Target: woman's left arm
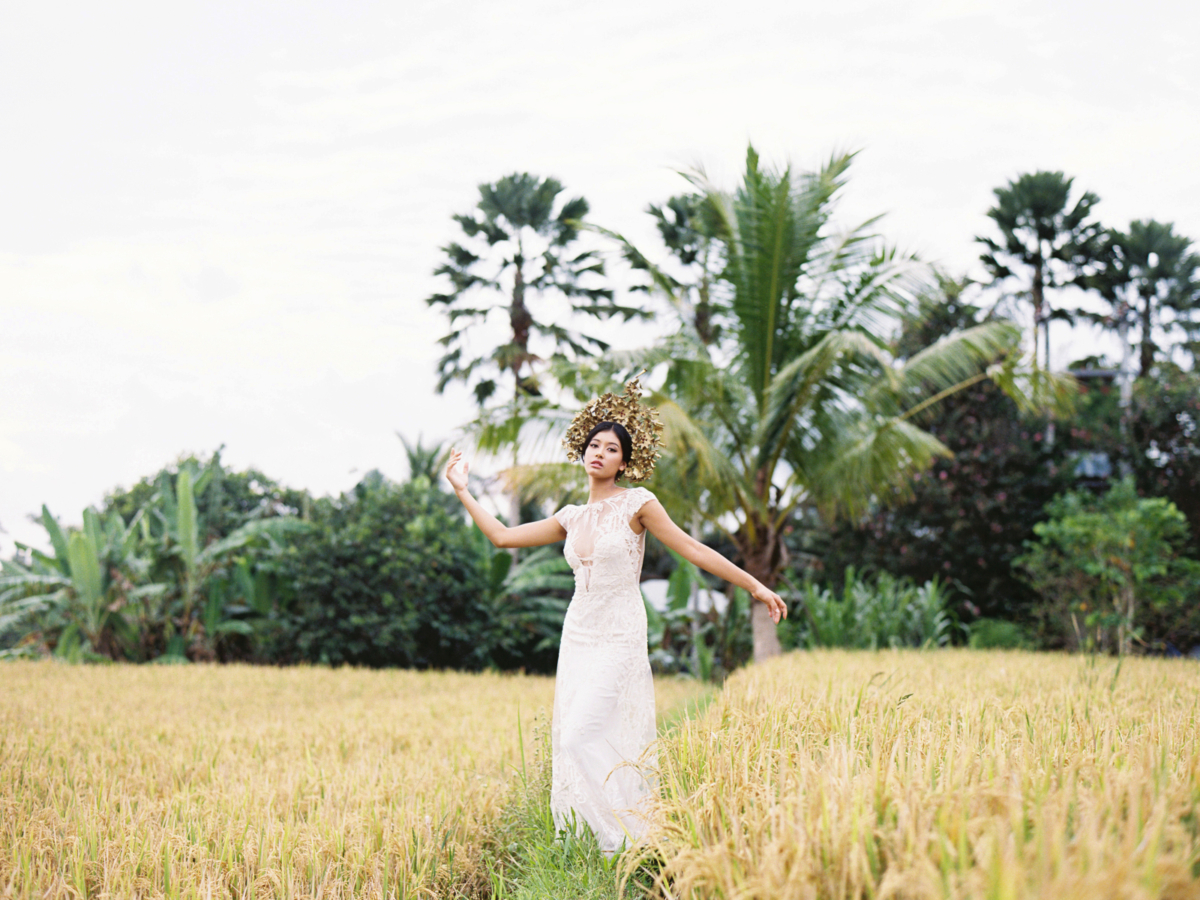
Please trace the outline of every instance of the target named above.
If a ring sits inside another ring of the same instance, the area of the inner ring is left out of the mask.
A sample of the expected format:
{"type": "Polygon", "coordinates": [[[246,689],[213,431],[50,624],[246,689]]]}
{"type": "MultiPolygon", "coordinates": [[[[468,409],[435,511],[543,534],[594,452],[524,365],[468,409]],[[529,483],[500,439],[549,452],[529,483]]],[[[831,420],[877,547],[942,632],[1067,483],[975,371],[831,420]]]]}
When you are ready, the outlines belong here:
{"type": "Polygon", "coordinates": [[[765,586],[747,572],[734,564],[718,553],[688,535],[671,520],[660,502],[653,500],[643,505],[636,516],[644,528],[651,533],[666,546],[694,564],[719,578],[746,589],[755,600],[762,602],[767,606],[773,621],[777,623],[788,614],[786,606],[778,594],[765,586]]]}

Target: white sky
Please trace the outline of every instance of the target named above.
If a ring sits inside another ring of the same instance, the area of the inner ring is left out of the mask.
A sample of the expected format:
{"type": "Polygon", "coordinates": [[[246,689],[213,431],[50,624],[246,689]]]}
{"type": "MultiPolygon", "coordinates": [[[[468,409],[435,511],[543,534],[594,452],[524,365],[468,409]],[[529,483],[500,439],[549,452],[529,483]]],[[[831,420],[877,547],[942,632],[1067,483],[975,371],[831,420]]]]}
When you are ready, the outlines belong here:
{"type": "MultiPolygon", "coordinates": [[[[840,3],[550,2],[433,3],[189,2],[115,3],[24,3],[7,10],[0,40],[0,523],[0,554],[18,540],[44,544],[43,532],[26,519],[45,503],[69,524],[114,486],[128,485],[188,451],[206,453],[225,443],[225,459],[319,493],[343,491],[371,468],[404,475],[398,432],[446,439],[473,411],[463,389],[434,396],[434,365],[444,322],[423,304],[454,214],[474,205],[478,184],[519,169],[557,177],[592,204],[592,220],[652,244],[646,205],[685,188],[674,170],[702,162],[719,182],[732,183],[751,139],[766,158],[811,168],[835,149],[861,149],[842,211],[847,221],[883,212],[887,237],[959,272],[972,269],[993,188],[1022,171],[1061,169],[1101,196],[1100,217],[1113,226],[1152,216],[1200,239],[1200,65],[1195,48],[1200,18],[1195,3],[844,0],[840,3]]],[[[1063,330],[1055,354],[1071,351],[1063,330]]]]}

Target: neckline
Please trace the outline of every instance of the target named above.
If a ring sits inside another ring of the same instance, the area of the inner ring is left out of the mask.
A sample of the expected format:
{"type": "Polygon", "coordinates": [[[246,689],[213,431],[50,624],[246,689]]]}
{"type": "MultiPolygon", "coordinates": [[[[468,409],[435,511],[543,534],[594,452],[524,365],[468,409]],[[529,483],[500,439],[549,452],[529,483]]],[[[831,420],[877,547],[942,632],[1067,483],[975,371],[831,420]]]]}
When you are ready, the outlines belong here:
{"type": "Polygon", "coordinates": [[[626,488],[601,500],[590,502],[584,504],[585,507],[597,506],[610,501],[618,497],[622,496],[630,490],[633,489],[626,488]]]}

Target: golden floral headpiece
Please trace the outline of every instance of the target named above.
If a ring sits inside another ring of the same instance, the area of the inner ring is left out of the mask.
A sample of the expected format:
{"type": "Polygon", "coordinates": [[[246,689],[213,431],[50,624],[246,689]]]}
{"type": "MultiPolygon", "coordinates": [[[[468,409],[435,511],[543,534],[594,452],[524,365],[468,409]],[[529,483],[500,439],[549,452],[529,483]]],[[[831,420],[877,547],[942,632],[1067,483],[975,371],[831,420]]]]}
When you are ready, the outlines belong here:
{"type": "Polygon", "coordinates": [[[654,408],[641,404],[640,374],[628,382],[622,395],[607,393],[591,401],[576,414],[562,441],[569,460],[581,459],[583,444],[594,426],[602,422],[615,422],[623,425],[631,437],[632,451],[623,473],[630,482],[640,482],[649,477],[660,454],[663,426],[654,408]]]}

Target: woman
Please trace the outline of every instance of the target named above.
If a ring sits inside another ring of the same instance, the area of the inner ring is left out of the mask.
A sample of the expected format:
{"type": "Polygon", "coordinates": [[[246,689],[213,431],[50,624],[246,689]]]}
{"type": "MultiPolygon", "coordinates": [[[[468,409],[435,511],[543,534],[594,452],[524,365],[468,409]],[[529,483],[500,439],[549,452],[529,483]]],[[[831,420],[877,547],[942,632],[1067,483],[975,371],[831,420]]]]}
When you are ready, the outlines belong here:
{"type": "Polygon", "coordinates": [[[570,459],[581,458],[590,483],[587,504],[566,507],[543,521],[508,528],[480,506],[467,490],[467,466],[458,450],[452,450],[445,475],[475,522],[495,547],[534,547],[566,539],[564,553],[574,572],[576,588],[566,614],[558,659],[552,732],[552,811],[558,829],[590,827],[604,852],[610,856],[645,829],[645,805],[650,787],[638,766],[655,738],[654,688],[648,659],[645,609],[639,585],[646,530],[683,557],[720,578],[746,589],[754,599],[767,605],[776,624],[787,611],[780,597],[740,568],[680,530],[648,490],[618,488],[617,480],[642,481],[653,471],[662,428],[653,410],[642,406],[636,377],[620,397],[608,393],[592,401],[576,416],[563,441],[570,459]]]}

